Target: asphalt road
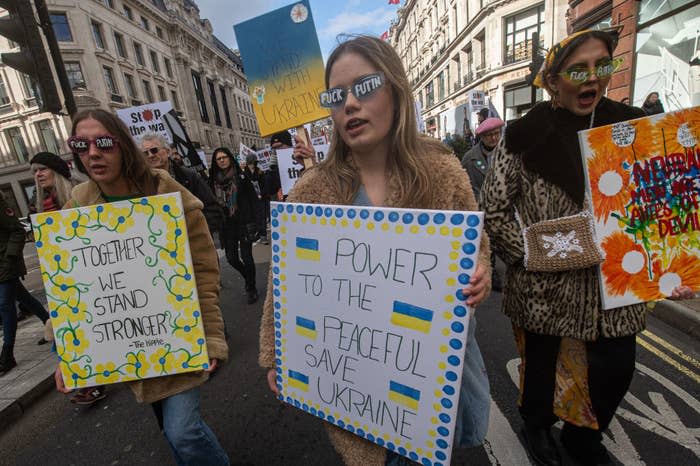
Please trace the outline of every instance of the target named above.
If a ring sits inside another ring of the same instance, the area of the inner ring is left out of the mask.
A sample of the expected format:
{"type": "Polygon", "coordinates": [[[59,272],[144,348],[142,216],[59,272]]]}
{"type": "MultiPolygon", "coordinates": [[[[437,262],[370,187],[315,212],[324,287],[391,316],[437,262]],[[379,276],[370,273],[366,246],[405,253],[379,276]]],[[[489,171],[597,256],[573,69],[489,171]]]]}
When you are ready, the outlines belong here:
{"type": "MultiPolygon", "coordinates": [[[[230,338],[231,359],[202,390],[202,413],[236,465],[333,465],[342,463],[329,443],[321,421],[276,401],[267,388],[264,371],[257,366],[258,330],[262,301],[250,306],[246,304],[241,277],[229,266],[223,264],[223,310],[230,338]]],[[[609,450],[620,464],[677,465],[699,464],[700,456],[700,360],[697,341],[651,317],[648,332],[640,337],[638,348],[638,372],[606,439],[609,450]]],[[[66,397],[55,392],[47,393],[14,425],[0,435],[0,463],[11,465],[168,465],[174,463],[149,406],[139,405],[125,386],[110,386],[107,398],[90,407],[82,408],[71,405],[66,397]]],[[[517,397],[516,375],[517,357],[509,322],[500,312],[501,295],[495,292],[478,311],[477,335],[488,369],[493,400],[489,435],[485,446],[455,453],[453,464],[488,465],[530,464],[517,435],[520,425],[515,401],[517,397]]],[[[259,289],[264,290],[267,275],[268,247],[256,246],[259,289]]]]}

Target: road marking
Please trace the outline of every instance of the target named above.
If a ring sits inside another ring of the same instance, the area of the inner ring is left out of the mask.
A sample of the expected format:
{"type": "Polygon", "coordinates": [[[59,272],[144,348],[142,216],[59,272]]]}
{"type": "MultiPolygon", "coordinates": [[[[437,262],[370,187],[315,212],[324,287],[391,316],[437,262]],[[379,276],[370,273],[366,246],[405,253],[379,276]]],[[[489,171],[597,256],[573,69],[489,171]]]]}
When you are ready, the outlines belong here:
{"type": "Polygon", "coordinates": [[[490,415],[488,430],[483,446],[492,465],[532,465],[525,450],[518,437],[512,429],[510,424],[495,402],[491,398],[490,415]]]}
{"type": "Polygon", "coordinates": [[[665,348],[672,353],[678,357],[691,364],[700,370],[700,362],[692,357],[687,355],[681,350],[666,341],[660,337],[652,333],[645,329],[642,333],[643,336],[646,337],[661,346],[665,348]]]}
{"type": "Polygon", "coordinates": [[[637,339],[637,343],[644,348],[659,358],[675,368],[682,373],[693,380],[700,385],[700,375],[697,374],[658,349],[643,339],[638,336],[637,339]]]}

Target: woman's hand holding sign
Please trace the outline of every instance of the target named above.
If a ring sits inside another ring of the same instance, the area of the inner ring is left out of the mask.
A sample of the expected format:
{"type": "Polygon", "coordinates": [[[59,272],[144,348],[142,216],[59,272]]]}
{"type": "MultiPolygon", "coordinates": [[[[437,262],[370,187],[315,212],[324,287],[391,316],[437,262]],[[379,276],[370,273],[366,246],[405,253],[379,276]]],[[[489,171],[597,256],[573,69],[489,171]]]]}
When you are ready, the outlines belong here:
{"type": "Polygon", "coordinates": [[[481,303],[485,298],[487,289],[491,279],[490,274],[487,276],[481,263],[479,263],[475,272],[472,276],[468,285],[462,289],[463,294],[469,298],[466,301],[467,305],[473,307],[481,303]]]}
{"type": "Polygon", "coordinates": [[[268,371],[267,375],[267,379],[268,385],[270,389],[275,395],[275,396],[279,396],[279,390],[276,384],[276,372],[274,368],[268,371]]]}
{"type": "Polygon", "coordinates": [[[300,138],[298,134],[294,136],[295,144],[294,149],[292,157],[299,163],[304,164],[304,159],[310,159],[313,161],[315,157],[313,146],[300,138]]]}

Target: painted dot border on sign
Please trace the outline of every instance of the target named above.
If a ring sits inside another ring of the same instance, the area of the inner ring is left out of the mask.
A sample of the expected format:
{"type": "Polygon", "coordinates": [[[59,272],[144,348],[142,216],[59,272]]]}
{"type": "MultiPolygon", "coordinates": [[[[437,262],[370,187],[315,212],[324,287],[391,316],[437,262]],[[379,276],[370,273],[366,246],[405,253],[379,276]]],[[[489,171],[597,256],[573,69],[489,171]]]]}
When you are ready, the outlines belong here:
{"type": "Polygon", "coordinates": [[[478,227],[482,221],[477,214],[456,212],[418,213],[404,209],[382,211],[369,208],[328,206],[305,204],[278,203],[271,211],[271,226],[281,231],[272,231],[272,265],[275,329],[275,355],[277,388],[280,392],[279,399],[321,419],[336,425],[380,446],[396,452],[426,466],[441,466],[450,456],[449,443],[444,439],[450,435],[449,427],[454,422],[449,412],[459,401],[461,374],[457,369],[465,354],[466,338],[466,323],[470,317],[462,290],[469,282],[478,261],[475,254],[479,247],[475,242],[479,237],[478,227]],[[452,250],[457,253],[456,261],[449,260],[447,285],[455,290],[443,299],[452,309],[439,314],[444,321],[442,331],[445,341],[441,348],[441,360],[437,361],[441,376],[437,377],[432,404],[435,413],[431,420],[432,427],[427,434],[434,440],[427,440],[425,447],[408,444],[404,447],[399,439],[390,440],[390,435],[364,429],[357,423],[348,422],[348,418],[341,419],[339,413],[329,413],[316,403],[308,404],[287,382],[288,375],[284,373],[288,316],[284,291],[286,287],[285,261],[287,245],[286,229],[281,222],[320,224],[324,226],[373,230],[379,227],[384,231],[392,230],[398,234],[421,234],[436,235],[452,238],[452,250]]]}

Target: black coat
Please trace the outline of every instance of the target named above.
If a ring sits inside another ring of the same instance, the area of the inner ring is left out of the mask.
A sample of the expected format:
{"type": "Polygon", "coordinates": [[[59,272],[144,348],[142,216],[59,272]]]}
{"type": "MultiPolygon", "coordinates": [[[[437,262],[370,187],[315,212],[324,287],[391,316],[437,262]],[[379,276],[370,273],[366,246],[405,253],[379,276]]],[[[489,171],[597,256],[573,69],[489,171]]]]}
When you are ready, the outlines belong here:
{"type": "Polygon", "coordinates": [[[172,172],[176,181],[183,186],[204,203],[203,213],[209,228],[210,232],[220,230],[223,225],[224,218],[224,214],[211,190],[203,178],[194,170],[176,165],[172,165],[172,172]]]}
{"type": "Polygon", "coordinates": [[[8,205],[0,195],[0,283],[27,275],[23,257],[23,251],[25,240],[25,232],[23,227],[17,218],[18,212],[8,205]]]}

